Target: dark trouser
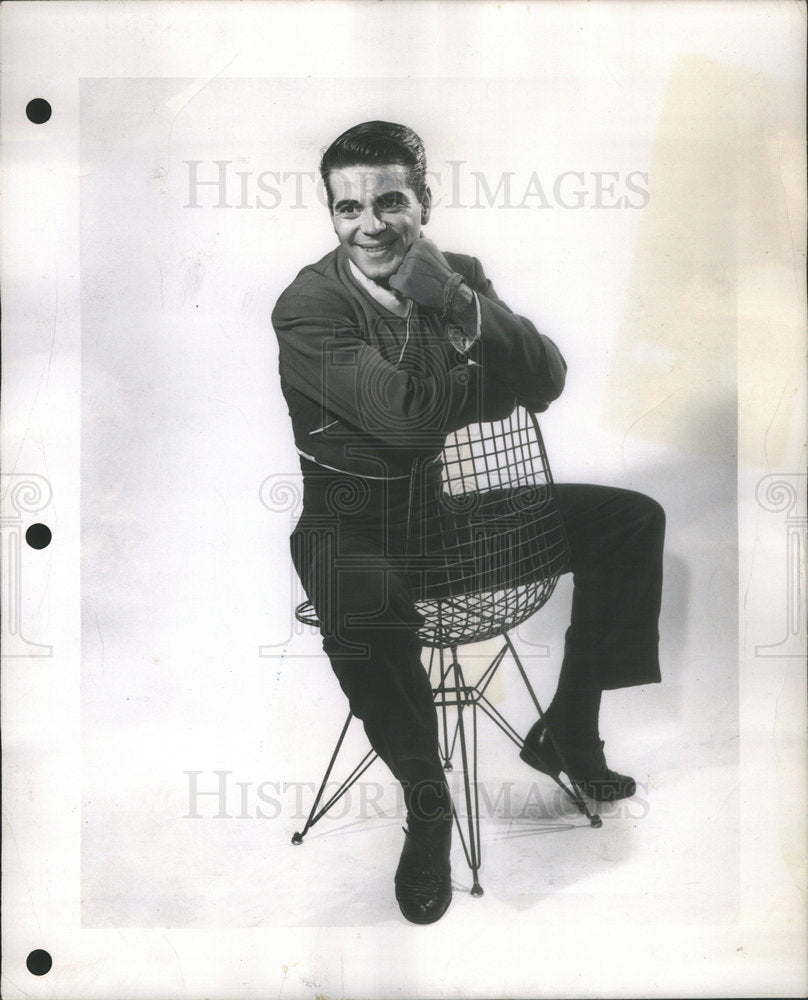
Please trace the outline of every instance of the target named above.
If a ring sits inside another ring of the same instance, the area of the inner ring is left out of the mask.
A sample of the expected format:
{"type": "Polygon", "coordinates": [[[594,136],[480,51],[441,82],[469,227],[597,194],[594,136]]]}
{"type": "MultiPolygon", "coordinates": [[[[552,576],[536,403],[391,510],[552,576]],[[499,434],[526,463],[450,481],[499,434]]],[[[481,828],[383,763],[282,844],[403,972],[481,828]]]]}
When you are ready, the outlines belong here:
{"type": "MultiPolygon", "coordinates": [[[[319,617],[325,650],[354,715],[361,719],[372,746],[403,786],[409,806],[411,790],[421,783],[444,784],[438,748],[437,717],[416,631],[424,622],[414,603],[412,562],[406,555],[409,500],[406,482],[378,483],[337,474],[316,472],[310,467],[305,477],[304,512],[290,540],[295,567],[319,617]]],[[[572,691],[610,689],[659,681],[658,628],[662,581],[663,510],[654,500],[636,492],[599,486],[557,484],[556,491],[569,544],[574,586],[571,616],[558,688],[572,691]]],[[[424,532],[432,545],[446,531],[433,525],[424,532]]]]}

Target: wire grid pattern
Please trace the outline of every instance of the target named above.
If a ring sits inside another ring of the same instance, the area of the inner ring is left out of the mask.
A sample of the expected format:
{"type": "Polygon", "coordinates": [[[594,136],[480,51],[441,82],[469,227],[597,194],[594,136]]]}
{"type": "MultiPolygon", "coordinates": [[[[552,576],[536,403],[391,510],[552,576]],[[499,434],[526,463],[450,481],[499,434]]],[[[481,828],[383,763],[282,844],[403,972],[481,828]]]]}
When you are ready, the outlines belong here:
{"type": "Polygon", "coordinates": [[[480,641],[503,634],[534,614],[550,598],[559,577],[568,568],[569,552],[541,432],[535,416],[520,406],[507,419],[493,423],[474,423],[450,435],[444,446],[438,539],[434,533],[434,522],[424,548],[429,555],[422,563],[416,605],[425,620],[418,636],[426,646],[442,648],[480,641]]]}
{"type": "MultiPolygon", "coordinates": [[[[475,423],[449,435],[442,452],[442,481],[436,518],[434,502],[415,529],[409,527],[415,543],[409,557],[416,607],[425,620],[417,635],[424,645],[434,648],[448,648],[500,636],[530,617],[550,598],[560,575],[568,569],[569,551],[540,428],[534,414],[519,406],[509,418],[493,423],[475,423]]],[[[309,600],[296,607],[296,617],[301,623],[317,627],[321,624],[309,600]]],[[[420,471],[413,470],[413,485],[420,471]]]]}

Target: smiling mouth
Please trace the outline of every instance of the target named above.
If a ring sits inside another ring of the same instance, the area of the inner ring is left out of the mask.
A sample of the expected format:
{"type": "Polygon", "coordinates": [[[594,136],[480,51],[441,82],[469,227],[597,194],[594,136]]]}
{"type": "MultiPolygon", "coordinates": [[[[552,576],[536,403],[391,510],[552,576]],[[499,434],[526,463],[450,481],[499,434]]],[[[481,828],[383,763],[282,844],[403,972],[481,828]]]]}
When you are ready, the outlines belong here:
{"type": "Polygon", "coordinates": [[[378,255],[383,253],[389,249],[395,241],[388,241],[387,243],[379,245],[369,245],[355,244],[362,250],[372,255],[378,255]]]}

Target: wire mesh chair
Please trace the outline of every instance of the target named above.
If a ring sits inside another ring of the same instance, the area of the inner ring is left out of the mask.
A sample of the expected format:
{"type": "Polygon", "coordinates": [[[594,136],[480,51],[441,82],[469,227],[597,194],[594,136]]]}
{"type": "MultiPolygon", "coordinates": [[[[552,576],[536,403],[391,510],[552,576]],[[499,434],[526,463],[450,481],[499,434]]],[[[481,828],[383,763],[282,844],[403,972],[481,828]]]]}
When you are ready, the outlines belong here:
{"type": "MultiPolygon", "coordinates": [[[[540,609],[553,593],[559,576],[569,568],[569,548],[536,415],[518,406],[509,418],[493,423],[475,423],[449,435],[442,448],[440,487],[418,462],[411,474],[407,552],[416,607],[425,620],[417,635],[430,652],[428,671],[439,716],[443,765],[451,771],[458,747],[461,759],[466,816],[465,827],[454,807],[454,816],[466,859],[473,876],[472,896],[483,895],[479,880],[481,851],[477,773],[477,709],[481,709],[520,750],[525,740],[485,694],[506,655],[510,654],[539,717],[545,715],[509,632],[540,609]],[[476,681],[467,681],[457,655],[457,647],[494,638],[502,639],[499,650],[476,681]],[[463,715],[471,710],[470,733],[463,715]]],[[[348,714],[302,832],[295,832],[291,842],[300,844],[307,833],[348,791],[377,758],[372,749],[324,803],[324,793],[353,716],[348,714]]],[[[590,812],[580,787],[556,777],[556,782],[594,827],[602,824],[599,816],[590,812]]],[[[320,625],[310,601],[296,607],[296,618],[305,625],[320,625]]],[[[548,727],[549,736],[563,762],[563,756],[548,727]]]]}

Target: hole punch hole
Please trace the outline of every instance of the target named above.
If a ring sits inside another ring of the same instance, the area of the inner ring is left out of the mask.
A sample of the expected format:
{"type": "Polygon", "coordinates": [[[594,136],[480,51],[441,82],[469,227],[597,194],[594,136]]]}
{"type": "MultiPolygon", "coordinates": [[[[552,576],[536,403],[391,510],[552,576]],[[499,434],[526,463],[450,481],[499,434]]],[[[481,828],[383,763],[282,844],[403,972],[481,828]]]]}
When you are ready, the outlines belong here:
{"type": "Polygon", "coordinates": [[[29,526],[25,534],[25,539],[28,545],[34,549],[44,549],[49,545],[52,539],[52,534],[50,529],[44,524],[40,523],[36,523],[29,526]]]}
{"type": "Polygon", "coordinates": [[[52,112],[52,108],[48,101],[42,98],[34,98],[26,105],[26,114],[29,120],[35,124],[44,124],[50,119],[52,112]]]}
{"type": "Polygon", "coordinates": [[[28,970],[32,975],[41,976],[47,974],[52,967],[53,962],[50,954],[46,951],[42,949],[35,949],[27,956],[26,965],[28,970]]]}

